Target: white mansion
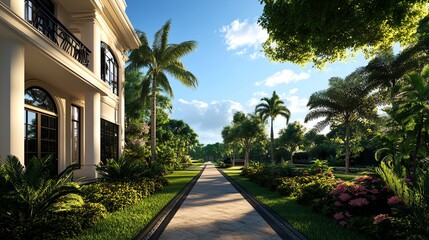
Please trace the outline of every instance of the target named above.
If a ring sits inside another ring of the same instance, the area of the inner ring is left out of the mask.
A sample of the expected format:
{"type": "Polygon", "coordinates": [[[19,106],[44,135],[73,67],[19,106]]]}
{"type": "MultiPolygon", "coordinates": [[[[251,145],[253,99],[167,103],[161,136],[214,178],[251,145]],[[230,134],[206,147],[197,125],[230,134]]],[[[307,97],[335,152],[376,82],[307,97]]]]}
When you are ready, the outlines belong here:
{"type": "Polygon", "coordinates": [[[15,155],[25,164],[34,156],[39,158],[51,154],[55,162],[53,171],[60,171],[72,163],[79,163],[81,168],[75,171],[74,176],[93,178],[97,177],[94,165],[107,158],[116,158],[121,154],[124,143],[124,70],[127,51],[138,47],[140,42],[125,12],[126,4],[124,0],[0,0],[0,157],[3,161],[7,155],[15,155]]]}

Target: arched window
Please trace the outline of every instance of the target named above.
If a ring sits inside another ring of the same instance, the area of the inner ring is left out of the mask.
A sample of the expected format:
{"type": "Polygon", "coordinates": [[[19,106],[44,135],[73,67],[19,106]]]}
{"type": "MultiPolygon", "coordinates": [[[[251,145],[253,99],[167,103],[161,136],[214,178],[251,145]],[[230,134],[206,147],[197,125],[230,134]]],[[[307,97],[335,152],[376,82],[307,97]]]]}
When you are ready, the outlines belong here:
{"type": "Polygon", "coordinates": [[[26,104],[49,111],[55,113],[57,112],[55,104],[51,96],[44,90],[40,88],[34,87],[30,87],[32,88],[28,88],[25,92],[25,104],[26,104]]]}
{"type": "Polygon", "coordinates": [[[108,45],[103,42],[101,42],[101,77],[104,81],[108,83],[110,87],[110,89],[114,94],[118,95],[118,64],[108,45]]]}
{"type": "Polygon", "coordinates": [[[31,158],[35,157],[38,158],[42,158],[51,155],[52,159],[51,170],[51,174],[58,174],[58,168],[57,152],[58,148],[58,129],[57,110],[53,98],[43,89],[36,87],[31,87],[26,90],[24,95],[25,101],[24,117],[25,129],[25,163],[28,164],[31,158]]]}

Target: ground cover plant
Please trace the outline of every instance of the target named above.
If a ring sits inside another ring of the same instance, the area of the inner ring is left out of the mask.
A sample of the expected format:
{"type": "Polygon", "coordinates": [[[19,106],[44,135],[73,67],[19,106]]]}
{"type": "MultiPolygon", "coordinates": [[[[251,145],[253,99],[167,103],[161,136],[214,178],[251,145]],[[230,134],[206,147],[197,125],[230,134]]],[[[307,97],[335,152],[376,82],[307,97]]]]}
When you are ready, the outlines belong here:
{"type": "Polygon", "coordinates": [[[241,172],[240,167],[233,167],[233,168],[222,170],[235,181],[273,210],[295,228],[303,234],[309,239],[320,240],[326,239],[333,240],[337,239],[364,240],[366,238],[358,233],[345,228],[339,228],[335,221],[332,219],[314,212],[309,208],[303,205],[298,204],[295,198],[291,197],[285,197],[274,191],[270,191],[263,187],[251,181],[246,177],[240,175],[241,172]]]}
{"type": "Polygon", "coordinates": [[[331,171],[322,161],[315,161],[312,166],[304,171],[302,175],[294,176],[279,176],[260,169],[264,168],[260,163],[245,169],[241,174],[250,180],[272,190],[276,190],[278,194],[293,199],[297,203],[308,206],[312,210],[333,219],[345,228],[353,229],[373,239],[426,239],[428,235],[427,223],[429,219],[427,193],[429,184],[428,169],[420,167],[417,173],[417,181],[405,180],[405,167],[394,167],[383,162],[377,170],[379,174],[363,175],[357,177],[350,181],[337,180],[331,171]],[[260,177],[262,173],[266,174],[262,179],[271,179],[271,184],[267,185],[260,177]],[[402,175],[395,173],[394,168],[401,169],[402,175]]]}
{"type": "Polygon", "coordinates": [[[0,239],[63,239],[75,237],[85,230],[95,225],[107,216],[118,216],[125,221],[120,225],[128,226],[127,222],[135,216],[131,213],[128,217],[126,211],[122,216],[119,212],[135,206],[142,206],[146,208],[141,211],[146,223],[164,206],[165,206],[174,195],[201,170],[201,166],[188,171],[176,172],[167,178],[163,176],[171,171],[160,164],[152,164],[146,167],[143,162],[130,158],[122,157],[117,160],[109,160],[96,168],[104,177],[101,181],[80,186],[75,182],[70,181],[72,176],[72,171],[77,166],[71,165],[58,175],[51,175],[50,170],[51,157],[41,159],[33,158],[25,168],[16,157],[9,156],[4,164],[0,164],[0,239]],[[162,190],[169,183],[169,179],[173,184],[158,197],[148,198],[153,194],[162,190]]]}
{"type": "Polygon", "coordinates": [[[79,237],[73,239],[86,240],[129,239],[133,239],[138,233],[142,229],[149,223],[152,218],[156,216],[163,207],[167,205],[190,180],[197,175],[201,168],[192,170],[176,171],[166,177],[170,184],[164,188],[164,189],[125,209],[108,214],[107,217],[98,222],[91,228],[82,233],[79,237]]]}
{"type": "Polygon", "coordinates": [[[106,212],[104,206],[100,204],[84,202],[81,196],[80,188],[78,184],[70,181],[72,174],[72,170],[77,166],[71,165],[58,175],[51,175],[50,171],[51,157],[41,158],[43,159],[32,158],[29,163],[25,168],[17,158],[13,156],[8,156],[4,164],[0,164],[0,239],[53,239],[64,238],[67,236],[73,236],[86,227],[90,226],[96,221],[104,216],[106,212]]]}

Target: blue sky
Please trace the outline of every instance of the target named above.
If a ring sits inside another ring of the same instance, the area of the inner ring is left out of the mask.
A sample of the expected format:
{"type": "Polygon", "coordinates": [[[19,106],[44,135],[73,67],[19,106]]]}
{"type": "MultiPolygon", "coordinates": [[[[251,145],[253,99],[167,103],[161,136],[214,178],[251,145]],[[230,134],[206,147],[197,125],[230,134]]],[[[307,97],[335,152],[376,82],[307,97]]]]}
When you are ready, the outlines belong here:
{"type": "MultiPolygon", "coordinates": [[[[329,63],[324,70],[313,69],[312,64],[308,64],[304,67],[290,63],[277,63],[268,60],[261,51],[261,44],[267,37],[266,32],[257,25],[257,19],[261,15],[263,7],[258,0],[159,0],[155,1],[127,0],[127,13],[134,27],[146,33],[151,42],[155,33],[170,18],[172,22],[169,38],[170,43],[177,43],[189,40],[194,40],[198,42],[198,49],[182,60],[188,70],[194,73],[199,81],[198,89],[189,89],[181,85],[174,79],[170,80],[174,93],[172,118],[183,120],[191,126],[199,136],[200,142],[204,144],[222,142],[221,133],[222,128],[230,124],[235,111],[253,112],[256,105],[262,97],[270,97],[275,90],[291,111],[291,121],[303,121],[308,110],[306,106],[309,97],[313,92],[327,88],[329,77],[345,77],[358,67],[366,65],[367,61],[363,58],[361,54],[344,62],[329,63]]],[[[286,126],[285,119],[278,117],[275,122],[275,135],[282,128],[286,126]]],[[[309,123],[305,126],[309,128],[315,123],[309,123]]]]}

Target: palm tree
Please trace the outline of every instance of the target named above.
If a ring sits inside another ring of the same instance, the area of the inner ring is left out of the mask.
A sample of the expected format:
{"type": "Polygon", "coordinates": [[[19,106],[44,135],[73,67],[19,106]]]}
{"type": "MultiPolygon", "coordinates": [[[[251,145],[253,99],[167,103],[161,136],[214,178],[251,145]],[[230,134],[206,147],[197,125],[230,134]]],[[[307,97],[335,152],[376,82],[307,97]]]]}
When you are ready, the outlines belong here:
{"type": "Polygon", "coordinates": [[[271,160],[273,163],[274,159],[274,142],[273,123],[274,119],[279,115],[286,118],[286,123],[287,125],[291,114],[288,108],[285,106],[283,101],[278,96],[274,90],[271,98],[265,97],[261,99],[262,103],[258,104],[255,108],[255,113],[259,115],[264,123],[270,117],[270,129],[271,127],[270,136],[270,140],[271,160]]]}
{"type": "Polygon", "coordinates": [[[168,43],[168,38],[170,30],[171,22],[169,19],[155,35],[152,47],[149,44],[148,38],[144,32],[136,31],[141,41],[141,46],[137,49],[132,50],[129,57],[130,64],[130,68],[139,69],[143,67],[149,68],[147,74],[145,75],[151,82],[150,86],[152,94],[151,113],[151,149],[152,161],[156,161],[156,116],[157,96],[158,88],[160,88],[173,97],[173,93],[167,75],[168,74],[180,81],[185,86],[195,88],[198,84],[197,78],[190,72],[186,69],[180,58],[195,50],[197,45],[195,41],[187,41],[177,44],[172,44],[168,43]]]}
{"type": "Polygon", "coordinates": [[[336,77],[331,78],[329,81],[329,88],[324,90],[319,91],[312,94],[307,105],[310,109],[310,111],[305,118],[305,122],[321,118],[325,118],[315,125],[315,129],[320,131],[330,124],[334,123],[338,123],[342,124],[345,130],[345,139],[344,143],[345,159],[345,168],[347,173],[349,172],[350,162],[350,141],[351,135],[350,131],[352,123],[366,118],[370,118],[376,116],[376,110],[373,96],[370,94],[371,88],[366,80],[366,75],[362,74],[362,69],[358,69],[344,79],[336,77]]]}
{"type": "Polygon", "coordinates": [[[249,155],[253,144],[258,141],[262,139],[266,138],[264,129],[263,124],[258,116],[250,114],[246,115],[242,112],[236,112],[233,117],[233,121],[231,125],[226,131],[224,127],[224,134],[229,135],[227,138],[227,142],[231,143],[232,140],[236,144],[240,145],[243,149],[245,154],[244,164],[244,168],[249,168],[249,155]]]}

